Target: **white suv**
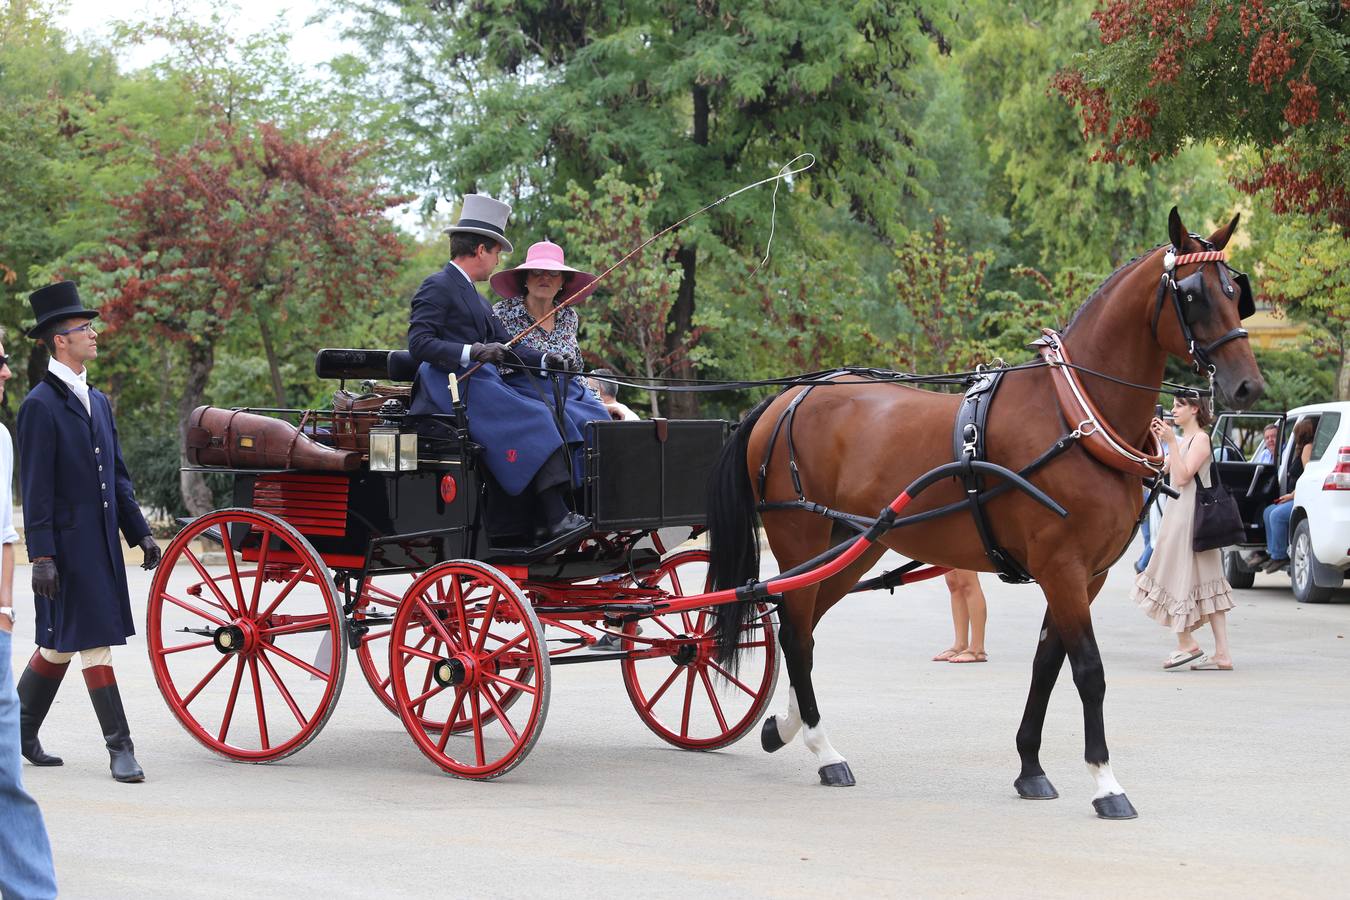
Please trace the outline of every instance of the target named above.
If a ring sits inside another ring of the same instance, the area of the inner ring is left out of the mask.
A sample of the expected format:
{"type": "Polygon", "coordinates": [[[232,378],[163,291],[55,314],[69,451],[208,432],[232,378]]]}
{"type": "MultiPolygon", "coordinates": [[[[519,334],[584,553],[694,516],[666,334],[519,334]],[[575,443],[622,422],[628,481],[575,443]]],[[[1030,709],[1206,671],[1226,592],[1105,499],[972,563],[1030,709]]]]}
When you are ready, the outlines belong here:
{"type": "Polygon", "coordinates": [[[1294,595],[1299,602],[1325,603],[1350,570],[1350,402],[1331,402],[1300,407],[1285,413],[1223,413],[1214,427],[1215,470],[1237,499],[1248,535],[1242,545],[1226,548],[1224,555],[1225,575],[1235,588],[1251,588],[1255,571],[1243,558],[1244,551],[1265,548],[1264,510],[1278,495],[1294,493],[1289,532],[1290,573],[1294,595]],[[1288,466],[1292,456],[1292,433],[1297,423],[1310,418],[1315,424],[1311,459],[1296,485],[1288,483],[1288,466]],[[1261,456],[1262,429],[1271,424],[1279,428],[1279,458],[1272,462],[1261,456]]]}
{"type": "Polygon", "coordinates": [[[1350,568],[1350,402],[1334,402],[1301,407],[1287,413],[1287,420],[1295,424],[1303,418],[1314,417],[1317,423],[1310,462],[1294,488],[1294,508],[1290,522],[1290,550],[1292,587],[1297,599],[1303,602],[1326,602],[1334,589],[1341,586],[1345,574],[1350,568]]]}

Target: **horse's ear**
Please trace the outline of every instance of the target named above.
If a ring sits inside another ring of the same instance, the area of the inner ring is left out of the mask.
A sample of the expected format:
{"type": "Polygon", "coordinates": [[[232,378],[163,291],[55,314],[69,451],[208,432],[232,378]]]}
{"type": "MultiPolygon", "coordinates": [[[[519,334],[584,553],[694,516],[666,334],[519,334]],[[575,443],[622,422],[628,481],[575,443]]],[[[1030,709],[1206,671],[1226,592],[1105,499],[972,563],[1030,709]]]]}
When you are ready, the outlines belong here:
{"type": "Polygon", "coordinates": [[[1218,230],[1211,236],[1210,241],[1216,250],[1223,250],[1230,239],[1235,232],[1240,218],[1240,213],[1237,213],[1227,226],[1218,230]]]}
{"type": "Polygon", "coordinates": [[[1171,210],[1169,214],[1168,228],[1171,245],[1179,251],[1183,249],[1183,242],[1187,236],[1187,231],[1183,225],[1179,214],[1178,209],[1175,205],[1171,210]]]}

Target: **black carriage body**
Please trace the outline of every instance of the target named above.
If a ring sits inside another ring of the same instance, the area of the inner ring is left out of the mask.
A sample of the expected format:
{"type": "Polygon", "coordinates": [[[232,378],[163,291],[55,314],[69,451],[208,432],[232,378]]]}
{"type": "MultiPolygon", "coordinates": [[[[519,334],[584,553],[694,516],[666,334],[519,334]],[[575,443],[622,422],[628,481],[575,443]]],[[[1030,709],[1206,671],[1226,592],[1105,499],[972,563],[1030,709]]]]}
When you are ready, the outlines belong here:
{"type": "Polygon", "coordinates": [[[424,463],[414,472],[359,471],[348,473],[314,472],[235,472],[234,504],[274,514],[298,529],[333,568],[379,572],[420,572],[449,559],[472,558],[475,554],[475,522],[481,486],[474,468],[456,459],[424,463]]]}

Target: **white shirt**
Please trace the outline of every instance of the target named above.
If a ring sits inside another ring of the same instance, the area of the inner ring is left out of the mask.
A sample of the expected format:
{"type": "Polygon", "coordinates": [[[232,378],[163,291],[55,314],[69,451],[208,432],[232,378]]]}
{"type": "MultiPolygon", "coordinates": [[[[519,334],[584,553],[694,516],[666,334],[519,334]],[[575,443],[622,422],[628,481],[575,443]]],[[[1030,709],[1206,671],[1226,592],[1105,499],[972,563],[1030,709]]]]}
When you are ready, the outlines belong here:
{"type": "MultiPolygon", "coordinates": [[[[467,367],[470,361],[471,344],[465,344],[462,350],[460,363],[461,367],[467,367]]],[[[466,280],[472,289],[477,290],[473,280],[452,260],[449,264],[460,273],[466,280]]]]}
{"type": "Polygon", "coordinates": [[[78,374],[52,356],[48,363],[48,371],[55,375],[73,391],[81,402],[87,413],[92,417],[87,380],[87,368],[78,374]]]}
{"type": "Polygon", "coordinates": [[[6,428],[0,423],[0,543],[7,544],[18,543],[19,537],[13,521],[12,484],[14,465],[14,456],[11,436],[6,428]]]}

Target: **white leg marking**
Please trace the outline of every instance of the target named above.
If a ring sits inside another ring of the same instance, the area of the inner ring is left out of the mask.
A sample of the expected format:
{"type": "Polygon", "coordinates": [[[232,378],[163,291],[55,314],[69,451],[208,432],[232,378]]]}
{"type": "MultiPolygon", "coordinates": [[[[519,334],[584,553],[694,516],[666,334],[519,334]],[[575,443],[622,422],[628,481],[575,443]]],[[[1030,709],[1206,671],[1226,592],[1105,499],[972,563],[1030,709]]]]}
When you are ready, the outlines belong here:
{"type": "Polygon", "coordinates": [[[1121,795],[1125,793],[1123,787],[1118,783],[1113,774],[1109,763],[1100,765],[1088,764],[1089,773],[1094,777],[1097,784],[1097,791],[1093,798],[1094,800],[1113,795],[1121,795]]]}
{"type": "Polygon", "coordinates": [[[802,724],[795,689],[789,687],[788,710],[786,714],[775,718],[775,722],[779,737],[785,745],[794,739],[802,724]]]}
{"type": "Polygon", "coordinates": [[[823,726],[819,724],[815,727],[806,726],[803,733],[806,746],[815,754],[821,767],[846,761],[831,745],[823,726]]]}

